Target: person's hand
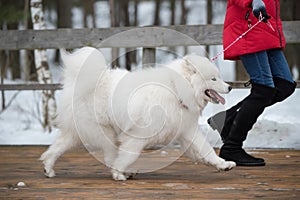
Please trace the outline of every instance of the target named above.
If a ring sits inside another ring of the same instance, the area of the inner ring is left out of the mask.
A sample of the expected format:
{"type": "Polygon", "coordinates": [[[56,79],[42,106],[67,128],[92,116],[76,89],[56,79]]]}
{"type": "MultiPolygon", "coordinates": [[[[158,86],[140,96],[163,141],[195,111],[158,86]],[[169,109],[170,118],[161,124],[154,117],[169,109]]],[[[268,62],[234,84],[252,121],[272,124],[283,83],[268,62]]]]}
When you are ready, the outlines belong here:
{"type": "Polygon", "coordinates": [[[261,0],[253,0],[252,3],[253,13],[256,18],[260,19],[260,14],[263,19],[263,20],[261,21],[266,22],[271,18],[267,13],[265,5],[263,1],[261,0]]]}

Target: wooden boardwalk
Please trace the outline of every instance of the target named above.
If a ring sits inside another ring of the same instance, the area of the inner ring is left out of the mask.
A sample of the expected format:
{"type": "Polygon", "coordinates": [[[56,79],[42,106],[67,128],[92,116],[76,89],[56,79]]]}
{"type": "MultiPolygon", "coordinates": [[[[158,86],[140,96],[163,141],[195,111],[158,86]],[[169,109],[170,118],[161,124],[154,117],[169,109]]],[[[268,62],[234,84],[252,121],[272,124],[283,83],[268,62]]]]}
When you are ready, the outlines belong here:
{"type": "Polygon", "coordinates": [[[265,167],[238,167],[228,172],[218,172],[213,168],[200,164],[196,165],[186,158],[182,157],[171,165],[167,167],[151,173],[141,174],[137,175],[134,179],[123,182],[118,182],[112,180],[108,169],[84,150],[82,149],[67,153],[58,161],[55,169],[57,176],[50,179],[44,177],[42,170],[42,165],[38,159],[40,155],[47,147],[42,146],[0,146],[0,199],[173,199],[282,199],[300,199],[300,151],[292,150],[257,150],[252,152],[257,153],[266,160],[267,164],[265,167]],[[24,182],[26,186],[18,186],[18,182],[24,182]]]}

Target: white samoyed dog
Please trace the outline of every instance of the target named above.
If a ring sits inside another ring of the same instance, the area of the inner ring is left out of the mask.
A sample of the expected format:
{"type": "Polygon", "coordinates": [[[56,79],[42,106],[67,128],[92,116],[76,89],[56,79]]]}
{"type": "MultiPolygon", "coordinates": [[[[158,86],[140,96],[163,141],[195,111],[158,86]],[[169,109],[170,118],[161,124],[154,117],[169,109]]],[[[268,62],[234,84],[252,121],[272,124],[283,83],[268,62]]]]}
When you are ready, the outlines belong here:
{"type": "Polygon", "coordinates": [[[114,180],[126,180],[132,172],[128,169],[139,157],[145,147],[158,144],[167,144],[174,141],[179,142],[187,155],[196,161],[211,165],[220,170],[229,170],[237,165],[233,162],[227,161],[217,156],[211,145],[207,142],[203,134],[199,133],[198,119],[208,102],[225,104],[225,100],[218,93],[228,93],[232,88],[221,79],[217,67],[206,58],[196,55],[188,55],[165,66],[161,67],[148,68],[131,72],[120,69],[108,69],[103,55],[99,50],[89,47],[84,47],[71,54],[62,51],[62,58],[65,66],[64,77],[64,85],[59,103],[57,121],[61,133],[56,140],[40,158],[43,162],[45,175],[49,177],[55,176],[54,167],[56,160],[66,151],[83,144],[88,148],[101,150],[105,165],[111,168],[112,176],[114,180]]]}

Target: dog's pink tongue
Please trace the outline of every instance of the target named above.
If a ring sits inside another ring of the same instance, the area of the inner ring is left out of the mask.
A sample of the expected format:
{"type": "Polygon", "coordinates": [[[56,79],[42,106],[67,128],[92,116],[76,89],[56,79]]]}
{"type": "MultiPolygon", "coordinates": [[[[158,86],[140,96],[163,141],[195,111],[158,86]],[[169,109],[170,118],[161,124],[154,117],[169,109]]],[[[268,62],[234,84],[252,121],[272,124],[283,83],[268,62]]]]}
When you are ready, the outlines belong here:
{"type": "Polygon", "coordinates": [[[222,104],[224,105],[225,103],[225,99],[221,96],[215,91],[214,90],[210,90],[210,94],[215,98],[222,104]]]}

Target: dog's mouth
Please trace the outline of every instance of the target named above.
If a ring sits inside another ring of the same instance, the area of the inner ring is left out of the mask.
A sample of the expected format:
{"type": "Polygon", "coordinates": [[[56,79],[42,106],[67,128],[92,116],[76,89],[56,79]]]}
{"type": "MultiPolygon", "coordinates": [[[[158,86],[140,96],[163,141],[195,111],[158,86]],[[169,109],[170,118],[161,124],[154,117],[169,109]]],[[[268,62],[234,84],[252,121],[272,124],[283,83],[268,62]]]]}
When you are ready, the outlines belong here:
{"type": "Polygon", "coordinates": [[[225,103],[225,99],[221,96],[214,90],[210,89],[206,89],[208,90],[205,90],[205,94],[211,99],[213,103],[219,104],[220,103],[224,105],[225,103]]]}

